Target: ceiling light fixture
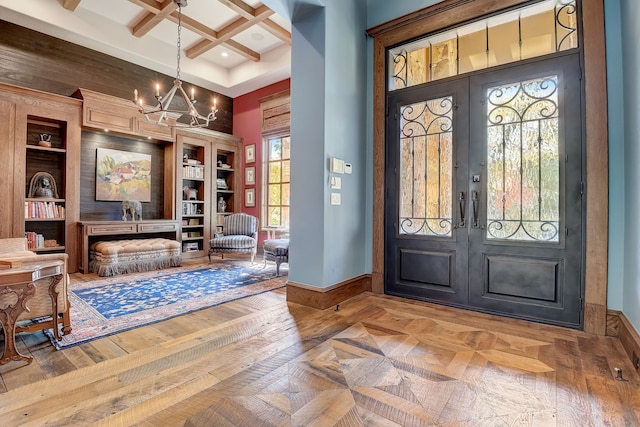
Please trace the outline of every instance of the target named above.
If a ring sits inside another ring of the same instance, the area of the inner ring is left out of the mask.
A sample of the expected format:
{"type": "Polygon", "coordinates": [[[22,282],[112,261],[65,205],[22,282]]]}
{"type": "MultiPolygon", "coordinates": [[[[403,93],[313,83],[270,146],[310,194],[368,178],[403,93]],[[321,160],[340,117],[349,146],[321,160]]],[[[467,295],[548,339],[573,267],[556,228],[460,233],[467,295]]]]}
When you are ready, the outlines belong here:
{"type": "Polygon", "coordinates": [[[154,107],[143,106],[143,101],[138,95],[138,91],[134,89],[134,101],[137,105],[140,111],[149,122],[155,121],[159,124],[180,127],[195,127],[199,128],[206,127],[217,118],[216,98],[213,99],[213,105],[208,115],[204,116],[200,114],[196,108],[195,91],[193,87],[191,89],[191,96],[189,97],[183,88],[180,76],[181,42],[181,28],[182,7],[187,6],[187,0],[173,0],[178,6],[178,25],[177,48],[177,63],[176,76],[173,87],[164,97],[160,95],[160,86],[156,82],[155,93],[155,98],[158,104],[154,107]],[[172,107],[172,103],[177,92],[186,104],[186,109],[182,108],[172,107]],[[188,122],[182,122],[177,119],[183,116],[188,116],[188,122]],[[150,115],[157,115],[157,121],[150,115]],[[169,118],[174,119],[169,121],[169,118]]]}

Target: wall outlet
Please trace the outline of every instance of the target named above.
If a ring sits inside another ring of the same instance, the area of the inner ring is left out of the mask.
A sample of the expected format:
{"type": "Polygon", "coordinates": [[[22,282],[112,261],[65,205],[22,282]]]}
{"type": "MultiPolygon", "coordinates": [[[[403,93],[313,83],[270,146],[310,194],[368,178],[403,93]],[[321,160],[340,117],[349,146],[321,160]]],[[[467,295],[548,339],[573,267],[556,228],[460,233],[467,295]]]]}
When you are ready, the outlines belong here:
{"type": "Polygon", "coordinates": [[[632,363],[635,369],[638,370],[640,367],[640,360],[638,356],[635,352],[633,352],[632,357],[632,363]]]}

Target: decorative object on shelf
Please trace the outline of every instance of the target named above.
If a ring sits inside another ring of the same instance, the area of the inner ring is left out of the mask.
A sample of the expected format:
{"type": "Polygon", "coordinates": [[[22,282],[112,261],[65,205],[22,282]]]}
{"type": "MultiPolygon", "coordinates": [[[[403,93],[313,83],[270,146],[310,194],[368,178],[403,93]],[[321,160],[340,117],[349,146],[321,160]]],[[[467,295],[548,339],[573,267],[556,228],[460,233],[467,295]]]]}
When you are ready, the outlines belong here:
{"type": "Polygon", "coordinates": [[[129,200],[123,200],[122,203],[122,214],[123,212],[122,220],[127,222],[127,218],[130,216],[132,221],[136,221],[136,216],[138,220],[142,220],[142,207],[141,202],[137,201],[129,200]]]}
{"type": "Polygon", "coordinates": [[[222,196],[220,197],[219,197],[217,205],[217,211],[223,213],[225,212],[226,208],[226,202],[222,196]]]}
{"type": "Polygon", "coordinates": [[[216,186],[218,190],[227,190],[229,189],[226,181],[224,178],[217,178],[216,181],[216,186]]]}
{"type": "Polygon", "coordinates": [[[137,200],[143,202],[151,202],[151,155],[126,151],[101,148],[97,148],[96,169],[96,200],[109,201],[137,200]]]}
{"type": "Polygon", "coordinates": [[[191,188],[185,186],[183,189],[184,200],[198,200],[197,193],[197,189],[191,188]]]}
{"type": "Polygon", "coordinates": [[[173,0],[178,6],[177,61],[176,76],[173,87],[164,97],[160,96],[160,89],[159,84],[156,84],[155,98],[158,101],[156,107],[144,107],[142,99],[138,97],[138,93],[137,88],[134,92],[134,100],[138,106],[140,111],[149,122],[154,121],[150,116],[152,114],[158,114],[157,124],[160,124],[177,127],[193,127],[198,128],[207,127],[209,123],[215,120],[217,111],[215,97],[210,112],[205,116],[201,115],[196,108],[195,92],[193,86],[189,97],[182,86],[182,82],[180,78],[181,40],[182,18],[182,7],[187,6],[187,0],[173,0]],[[186,104],[187,108],[185,109],[178,105],[171,106],[173,100],[177,92],[186,104]],[[179,122],[178,119],[184,116],[188,116],[188,122],[179,122]],[[167,121],[169,114],[173,120],[167,121]]]}
{"type": "Polygon", "coordinates": [[[46,248],[57,247],[58,245],[57,241],[54,239],[48,239],[44,240],[44,247],[46,248]]]}
{"type": "Polygon", "coordinates": [[[43,134],[39,134],[39,138],[38,145],[44,147],[50,148],[52,146],[51,139],[51,135],[49,134],[41,133],[43,134]]]}
{"type": "Polygon", "coordinates": [[[255,168],[256,167],[252,166],[251,167],[247,167],[245,170],[245,185],[255,185],[255,168]]]}
{"type": "Polygon", "coordinates": [[[46,172],[37,172],[31,179],[27,198],[58,198],[58,194],[56,182],[52,175],[46,172]]]}
{"type": "Polygon", "coordinates": [[[255,191],[254,187],[249,189],[245,189],[245,207],[255,207],[255,191]]]}
{"type": "Polygon", "coordinates": [[[255,162],[255,144],[252,144],[245,146],[245,163],[251,163],[255,162]]]}
{"type": "Polygon", "coordinates": [[[231,165],[223,163],[222,160],[218,160],[217,164],[219,168],[226,169],[230,169],[231,167],[231,165]]]}

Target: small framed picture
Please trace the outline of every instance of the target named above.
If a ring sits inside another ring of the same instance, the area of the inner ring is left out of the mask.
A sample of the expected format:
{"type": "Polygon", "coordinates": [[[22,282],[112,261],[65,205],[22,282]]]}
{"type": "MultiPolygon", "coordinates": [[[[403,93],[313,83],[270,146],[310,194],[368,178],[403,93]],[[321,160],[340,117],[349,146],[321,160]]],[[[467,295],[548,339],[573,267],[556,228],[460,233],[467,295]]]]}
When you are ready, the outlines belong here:
{"type": "Polygon", "coordinates": [[[252,166],[250,167],[246,167],[245,172],[245,185],[255,185],[255,168],[256,167],[252,166]]]}
{"type": "Polygon", "coordinates": [[[251,163],[255,162],[255,144],[251,144],[246,146],[245,147],[245,162],[247,163],[251,163]]]}
{"type": "Polygon", "coordinates": [[[245,207],[255,207],[255,191],[254,187],[249,189],[245,189],[245,207]]]}

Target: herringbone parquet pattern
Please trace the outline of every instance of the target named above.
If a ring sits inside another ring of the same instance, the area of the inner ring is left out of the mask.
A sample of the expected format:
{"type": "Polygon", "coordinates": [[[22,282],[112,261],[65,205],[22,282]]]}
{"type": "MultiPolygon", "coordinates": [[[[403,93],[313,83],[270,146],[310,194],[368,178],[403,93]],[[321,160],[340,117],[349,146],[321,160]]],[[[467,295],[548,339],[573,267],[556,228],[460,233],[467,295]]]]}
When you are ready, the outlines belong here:
{"type": "Polygon", "coordinates": [[[24,342],[35,358],[31,366],[18,367],[7,365],[0,367],[5,392],[0,395],[0,419],[3,426],[33,425],[258,426],[640,426],[640,381],[616,338],[597,337],[573,331],[370,294],[363,294],[340,305],[340,310],[319,310],[286,303],[283,289],[212,308],[54,353],[40,337],[26,336],[24,342]],[[615,367],[623,369],[626,381],[615,381],[615,367]]]}

